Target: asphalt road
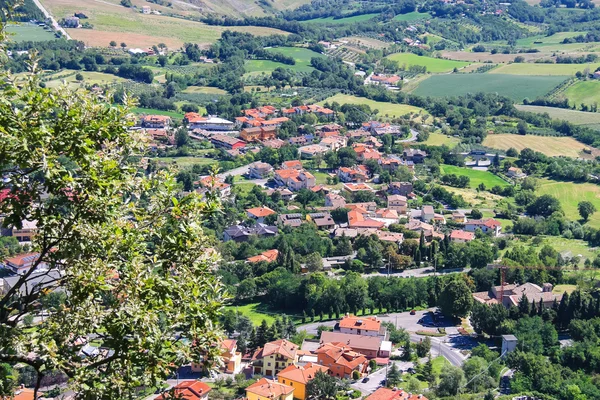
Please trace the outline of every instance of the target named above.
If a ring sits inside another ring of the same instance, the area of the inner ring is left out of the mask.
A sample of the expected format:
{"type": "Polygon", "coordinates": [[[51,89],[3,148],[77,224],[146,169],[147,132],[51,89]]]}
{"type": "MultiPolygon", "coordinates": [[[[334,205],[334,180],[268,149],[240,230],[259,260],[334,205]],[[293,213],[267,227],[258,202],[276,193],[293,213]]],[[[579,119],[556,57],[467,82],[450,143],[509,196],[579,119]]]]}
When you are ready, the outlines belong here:
{"type": "Polygon", "coordinates": [[[418,277],[416,278],[431,276],[435,274],[442,275],[453,273],[467,272],[471,269],[467,268],[463,269],[443,270],[434,271],[434,267],[423,268],[411,269],[403,271],[399,273],[393,273],[389,274],[385,273],[379,273],[363,274],[362,276],[366,278],[377,276],[387,276],[408,278],[409,277],[418,277]]]}
{"type": "Polygon", "coordinates": [[[403,140],[397,141],[400,143],[413,142],[417,140],[418,133],[416,130],[412,129],[410,129],[411,136],[408,138],[403,140]]]}
{"type": "Polygon", "coordinates": [[[33,0],[33,1],[39,9],[40,9],[47,19],[50,19],[55,30],[59,31],[60,32],[68,39],[72,39],[65,29],[62,28],[54,18],[45,8],[41,3],[39,0],[33,0]]]}

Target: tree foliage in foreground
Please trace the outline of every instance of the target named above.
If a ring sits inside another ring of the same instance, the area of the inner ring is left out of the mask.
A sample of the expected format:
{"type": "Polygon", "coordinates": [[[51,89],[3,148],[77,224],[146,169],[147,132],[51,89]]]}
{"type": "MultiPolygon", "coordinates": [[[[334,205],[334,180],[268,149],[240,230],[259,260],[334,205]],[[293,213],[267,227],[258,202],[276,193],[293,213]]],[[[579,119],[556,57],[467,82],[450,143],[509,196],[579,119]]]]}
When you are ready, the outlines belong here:
{"type": "Polygon", "coordinates": [[[3,77],[0,98],[0,174],[4,179],[0,184],[0,190],[8,190],[8,197],[0,205],[6,223],[20,228],[24,220],[37,220],[38,232],[32,245],[40,255],[34,266],[45,263],[51,268],[44,272],[31,270],[20,278],[14,287],[0,296],[0,363],[23,363],[37,370],[37,390],[44,375],[59,372],[67,376],[72,387],[83,399],[130,399],[141,387],[159,387],[176,366],[198,359],[202,353],[208,360],[216,358],[217,347],[213,346],[220,334],[216,326],[222,303],[221,287],[212,270],[217,256],[206,249],[208,241],[201,228],[204,214],[217,211],[218,205],[214,199],[202,200],[195,195],[179,196],[174,178],[168,171],[142,177],[135,162],[143,152],[142,140],[127,130],[130,117],[126,108],[111,106],[109,102],[86,92],[42,88],[33,62],[30,73],[20,79],[18,86],[9,76],[3,77]],[[37,311],[36,307],[57,289],[67,294],[53,308],[53,312],[33,329],[27,329],[23,321],[37,311]],[[83,356],[80,351],[90,336],[112,352],[83,356]],[[45,279],[45,288],[34,283],[45,279]]]}

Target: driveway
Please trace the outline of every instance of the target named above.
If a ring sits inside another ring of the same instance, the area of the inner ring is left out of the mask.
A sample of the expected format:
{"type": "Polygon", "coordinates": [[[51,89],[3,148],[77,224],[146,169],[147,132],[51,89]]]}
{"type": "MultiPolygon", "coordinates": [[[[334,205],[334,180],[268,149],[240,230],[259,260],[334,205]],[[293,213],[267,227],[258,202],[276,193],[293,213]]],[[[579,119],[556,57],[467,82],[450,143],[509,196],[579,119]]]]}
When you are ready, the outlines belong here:
{"type": "MultiPolygon", "coordinates": [[[[352,384],[351,383],[351,387],[360,391],[364,395],[370,394],[378,389],[382,385],[382,381],[386,379],[386,368],[383,367],[368,376],[369,379],[368,382],[364,383],[360,380],[352,384]]],[[[401,361],[391,361],[387,368],[390,368],[392,363],[396,364],[399,369],[404,372],[409,368],[413,368],[414,364],[413,362],[401,361]]]]}

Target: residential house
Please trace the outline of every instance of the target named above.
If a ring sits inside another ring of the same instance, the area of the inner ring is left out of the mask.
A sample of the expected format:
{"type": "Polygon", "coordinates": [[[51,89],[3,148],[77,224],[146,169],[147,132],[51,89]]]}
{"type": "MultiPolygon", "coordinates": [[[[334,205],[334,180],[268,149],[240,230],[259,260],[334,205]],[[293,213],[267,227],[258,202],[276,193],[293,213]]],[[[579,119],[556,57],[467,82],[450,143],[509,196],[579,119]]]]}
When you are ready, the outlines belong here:
{"type": "Polygon", "coordinates": [[[207,176],[202,178],[193,184],[199,184],[200,188],[196,189],[196,192],[204,196],[206,193],[211,192],[218,194],[219,198],[223,199],[231,197],[231,185],[226,183],[220,179],[212,176],[207,176]]]}
{"type": "Polygon", "coordinates": [[[259,207],[251,208],[246,210],[247,214],[248,217],[253,219],[257,221],[259,223],[264,223],[266,217],[272,215],[276,214],[276,212],[268,207],[264,206],[266,207],[259,207]]]}
{"type": "Polygon", "coordinates": [[[141,126],[144,128],[165,129],[169,128],[171,122],[171,118],[167,116],[159,115],[146,115],[141,118],[141,126]]]}
{"type": "Polygon", "coordinates": [[[287,139],[290,144],[300,146],[306,145],[309,141],[306,135],[301,135],[303,136],[290,137],[292,138],[287,139]]]}
{"type": "Polygon", "coordinates": [[[311,144],[313,145],[308,145],[300,147],[298,150],[302,159],[308,159],[312,158],[317,155],[321,155],[326,153],[330,150],[326,147],[318,144],[311,144]]]}
{"type": "Polygon", "coordinates": [[[276,139],[272,139],[263,141],[262,144],[265,148],[266,147],[274,149],[279,149],[284,146],[285,146],[286,142],[281,139],[277,138],[276,139]]]}
{"type": "Polygon", "coordinates": [[[357,160],[363,162],[370,159],[379,160],[382,156],[380,152],[372,147],[361,143],[353,144],[353,148],[357,155],[357,160]]]}
{"type": "Polygon", "coordinates": [[[270,237],[278,235],[278,228],[275,226],[270,226],[262,223],[258,223],[250,227],[246,227],[241,225],[237,225],[231,226],[226,229],[223,234],[223,240],[226,241],[233,240],[237,242],[241,242],[246,241],[253,235],[264,237],[270,237]]]}
{"type": "Polygon", "coordinates": [[[413,195],[413,184],[410,182],[392,182],[388,185],[387,192],[390,194],[395,195],[399,195],[409,197],[412,193],[413,195]]]}
{"type": "Polygon", "coordinates": [[[527,176],[520,168],[513,167],[509,167],[507,171],[507,176],[514,179],[518,179],[523,178],[527,176]]]}
{"type": "Polygon", "coordinates": [[[249,143],[252,142],[257,142],[275,139],[276,137],[276,127],[254,127],[252,128],[246,128],[241,131],[240,136],[241,139],[249,143]]]}
{"type": "Polygon", "coordinates": [[[467,220],[467,219],[464,213],[460,211],[454,211],[452,214],[451,219],[453,222],[462,224],[466,222],[467,220]]]}
{"type": "Polygon", "coordinates": [[[429,242],[435,238],[444,239],[445,235],[436,231],[432,224],[431,225],[416,219],[411,219],[405,226],[408,230],[416,232],[423,232],[425,239],[429,242]]]}
{"type": "Polygon", "coordinates": [[[372,187],[365,183],[344,183],[343,188],[345,190],[351,193],[354,193],[360,191],[369,191],[373,192],[375,191],[372,187]]]}
{"type": "Polygon", "coordinates": [[[342,343],[346,346],[350,347],[352,350],[362,354],[368,359],[379,357],[389,357],[391,350],[391,342],[385,340],[380,336],[371,336],[350,334],[338,332],[322,332],[320,340],[320,344],[331,343],[342,343]]]}
{"type": "Polygon", "coordinates": [[[277,376],[277,382],[293,387],[294,389],[293,395],[294,399],[305,400],[307,396],[306,391],[306,385],[315,378],[315,375],[319,372],[328,373],[328,367],[312,363],[308,363],[303,366],[291,365],[280,372],[277,376]]]}
{"type": "Polygon", "coordinates": [[[280,214],[278,217],[278,223],[284,226],[299,227],[303,222],[303,218],[302,214],[298,213],[294,213],[290,214],[280,214]]]}
{"type": "Polygon", "coordinates": [[[222,148],[228,150],[236,150],[242,148],[246,145],[246,142],[236,138],[230,136],[219,134],[215,134],[210,137],[210,141],[214,146],[218,148],[222,148]]]}
{"type": "Polygon", "coordinates": [[[275,171],[274,175],[274,179],[276,183],[280,186],[285,186],[292,191],[297,191],[301,189],[309,189],[316,186],[316,182],[315,178],[312,174],[307,171],[303,170],[289,169],[281,169],[275,171]]]}
{"type": "Polygon", "coordinates": [[[311,221],[316,224],[319,229],[324,229],[328,230],[335,227],[335,223],[330,214],[326,212],[320,213],[311,213],[306,216],[307,221],[311,221]]]}
{"type": "MultiPolygon", "coordinates": [[[[4,261],[4,268],[16,274],[20,275],[24,275],[31,270],[30,269],[34,267],[39,258],[40,254],[36,252],[26,253],[7,258],[4,261]]],[[[48,265],[43,261],[42,261],[37,265],[36,269],[39,270],[47,269],[48,265]]]]}
{"type": "Polygon", "coordinates": [[[389,90],[398,90],[398,83],[401,82],[402,78],[396,75],[373,74],[368,77],[364,80],[365,85],[379,85],[383,86],[389,90]]]}
{"type": "Polygon", "coordinates": [[[287,201],[291,200],[292,196],[293,196],[293,192],[286,188],[276,188],[274,189],[268,189],[267,188],[266,193],[268,196],[272,196],[277,191],[280,195],[282,200],[287,201]]]}
{"type": "Polygon", "coordinates": [[[194,380],[190,380],[179,383],[170,390],[156,397],[156,399],[174,399],[197,400],[208,400],[208,393],[212,390],[206,383],[199,381],[194,380]]]}
{"type": "Polygon", "coordinates": [[[379,229],[385,227],[385,222],[382,222],[369,217],[358,209],[353,209],[348,212],[348,227],[353,228],[374,228],[379,229]]]}
{"type": "Polygon", "coordinates": [[[387,197],[387,205],[388,209],[393,210],[394,210],[399,214],[406,214],[408,205],[407,200],[407,198],[403,195],[391,195],[387,197]]]}
{"type": "Polygon", "coordinates": [[[562,293],[553,293],[553,285],[549,283],[544,283],[542,287],[533,283],[527,282],[521,285],[511,284],[505,284],[503,294],[501,286],[492,287],[490,291],[486,292],[479,292],[473,293],[473,298],[480,303],[489,304],[502,304],[507,308],[514,306],[518,306],[520,300],[524,295],[529,302],[537,305],[541,301],[545,308],[552,308],[554,301],[560,302],[563,295],[562,293]]]}
{"type": "Polygon", "coordinates": [[[275,381],[262,378],[246,388],[246,400],[292,400],[295,388],[275,381]]]}
{"type": "Polygon", "coordinates": [[[478,229],[481,229],[483,233],[491,233],[495,237],[499,236],[501,229],[501,223],[493,218],[486,218],[488,219],[476,220],[468,220],[465,224],[465,230],[470,232],[474,232],[478,229]]]}
{"type": "Polygon", "coordinates": [[[408,148],[403,151],[403,156],[405,160],[414,162],[415,164],[419,163],[423,163],[426,157],[427,157],[427,153],[424,151],[416,149],[408,148]]]}
{"type": "Polygon", "coordinates": [[[289,160],[291,161],[286,161],[282,162],[281,168],[284,169],[292,169],[301,170],[304,168],[303,167],[302,163],[298,160],[289,160]]]}
{"type": "Polygon", "coordinates": [[[341,333],[345,333],[357,335],[374,336],[381,337],[385,339],[387,338],[387,329],[382,325],[380,320],[375,316],[369,317],[358,317],[347,314],[339,321],[338,328],[341,333]]]}
{"type": "Polygon", "coordinates": [[[335,152],[342,148],[347,146],[347,138],[343,136],[329,136],[321,140],[320,145],[329,149],[330,150],[335,152]]]}
{"type": "Polygon", "coordinates": [[[271,249],[273,250],[268,250],[258,255],[251,257],[247,258],[247,262],[251,263],[264,262],[272,262],[276,261],[279,254],[278,250],[276,249],[271,249]]]}
{"type": "Polygon", "coordinates": [[[274,376],[289,366],[297,363],[299,346],[285,339],[279,339],[265,344],[265,346],[256,350],[252,358],[252,364],[254,373],[269,376],[274,376]]]}
{"type": "Polygon", "coordinates": [[[152,9],[151,8],[150,6],[142,6],[142,13],[148,15],[146,14],[151,14],[152,9]]]}
{"type": "Polygon", "coordinates": [[[358,371],[360,375],[366,374],[368,367],[368,361],[367,357],[359,352],[355,351],[349,346],[344,343],[338,342],[325,342],[321,341],[321,345],[316,351],[319,364],[328,368],[328,373],[333,376],[340,378],[348,378],[352,377],[353,371],[358,371]]]}
{"type": "Polygon", "coordinates": [[[378,162],[381,167],[384,171],[391,172],[389,173],[396,171],[400,166],[405,164],[404,161],[397,157],[393,156],[388,156],[390,157],[384,157],[379,159],[378,162]]]}
{"type": "Polygon", "coordinates": [[[376,210],[374,219],[384,223],[386,227],[392,224],[398,223],[399,221],[398,211],[386,208],[383,208],[376,210]]]}
{"type": "Polygon", "coordinates": [[[208,131],[232,131],[235,127],[234,123],[225,119],[220,118],[213,116],[204,117],[197,113],[193,112],[187,112],[184,117],[184,121],[187,125],[189,130],[200,129],[208,131]]]}
{"type": "Polygon", "coordinates": [[[429,400],[421,394],[416,394],[405,392],[404,390],[396,388],[392,388],[380,387],[374,392],[365,398],[365,400],[429,400]]]}
{"type": "Polygon", "coordinates": [[[475,234],[471,232],[469,232],[462,230],[453,230],[450,235],[450,238],[452,242],[459,243],[464,243],[469,242],[475,239],[475,234]]]}
{"type": "Polygon", "coordinates": [[[421,220],[424,222],[428,223],[432,221],[435,217],[435,214],[433,206],[427,205],[423,205],[421,211],[421,220]]]}
{"type": "Polygon", "coordinates": [[[373,201],[373,202],[354,203],[350,203],[346,204],[346,208],[351,209],[349,210],[356,209],[357,209],[363,213],[369,213],[367,214],[372,215],[376,212],[377,208],[377,204],[373,201]]]}
{"type": "Polygon", "coordinates": [[[248,174],[249,178],[254,179],[263,179],[267,177],[273,171],[273,167],[269,164],[261,161],[257,161],[249,165],[249,169],[248,174]]]}
{"type": "Polygon", "coordinates": [[[366,182],[369,178],[369,171],[366,166],[361,164],[351,168],[347,167],[342,167],[338,168],[337,175],[342,182],[349,182],[362,183],[366,182]]]}
{"type": "Polygon", "coordinates": [[[80,26],[80,18],[73,16],[69,16],[64,19],[63,22],[62,26],[66,28],[79,28],[80,26]]]}
{"type": "Polygon", "coordinates": [[[12,227],[2,228],[0,230],[0,236],[9,236],[14,237],[20,242],[30,242],[37,233],[37,225],[36,221],[23,220],[21,228],[12,227]]]}
{"type": "Polygon", "coordinates": [[[346,201],[344,197],[338,194],[332,193],[328,193],[325,197],[325,207],[338,208],[342,208],[346,206],[346,201]]]}
{"type": "Polygon", "coordinates": [[[380,241],[395,243],[399,246],[403,241],[404,237],[402,233],[386,231],[377,230],[375,233],[378,237],[380,241]]]}

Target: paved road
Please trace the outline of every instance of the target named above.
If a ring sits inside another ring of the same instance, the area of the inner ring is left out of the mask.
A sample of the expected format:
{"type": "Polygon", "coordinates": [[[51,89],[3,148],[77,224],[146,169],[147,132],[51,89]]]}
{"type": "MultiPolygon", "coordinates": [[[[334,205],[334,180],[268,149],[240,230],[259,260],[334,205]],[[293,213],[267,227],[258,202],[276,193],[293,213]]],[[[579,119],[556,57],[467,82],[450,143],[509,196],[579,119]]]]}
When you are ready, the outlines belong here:
{"type": "Polygon", "coordinates": [[[387,273],[381,273],[363,274],[362,276],[366,278],[377,276],[388,276],[408,278],[409,277],[416,277],[418,278],[423,277],[432,276],[437,273],[439,275],[454,273],[469,272],[469,268],[462,269],[444,270],[438,270],[436,273],[432,267],[428,267],[424,268],[411,269],[403,271],[399,273],[392,273],[388,275],[387,273]]]}
{"type": "Polygon", "coordinates": [[[37,7],[40,9],[47,19],[50,19],[55,30],[59,31],[60,32],[68,39],[72,39],[65,29],[62,28],[54,18],[45,8],[41,3],[39,0],[33,0],[37,7]]]}
{"type": "Polygon", "coordinates": [[[235,176],[244,175],[248,173],[249,169],[249,165],[245,165],[222,173],[217,174],[217,177],[223,179],[227,176],[232,175],[230,176],[235,176]]]}
{"type": "Polygon", "coordinates": [[[408,138],[403,140],[397,141],[400,143],[413,142],[417,140],[418,133],[416,130],[412,129],[410,129],[411,137],[408,138]]]}

